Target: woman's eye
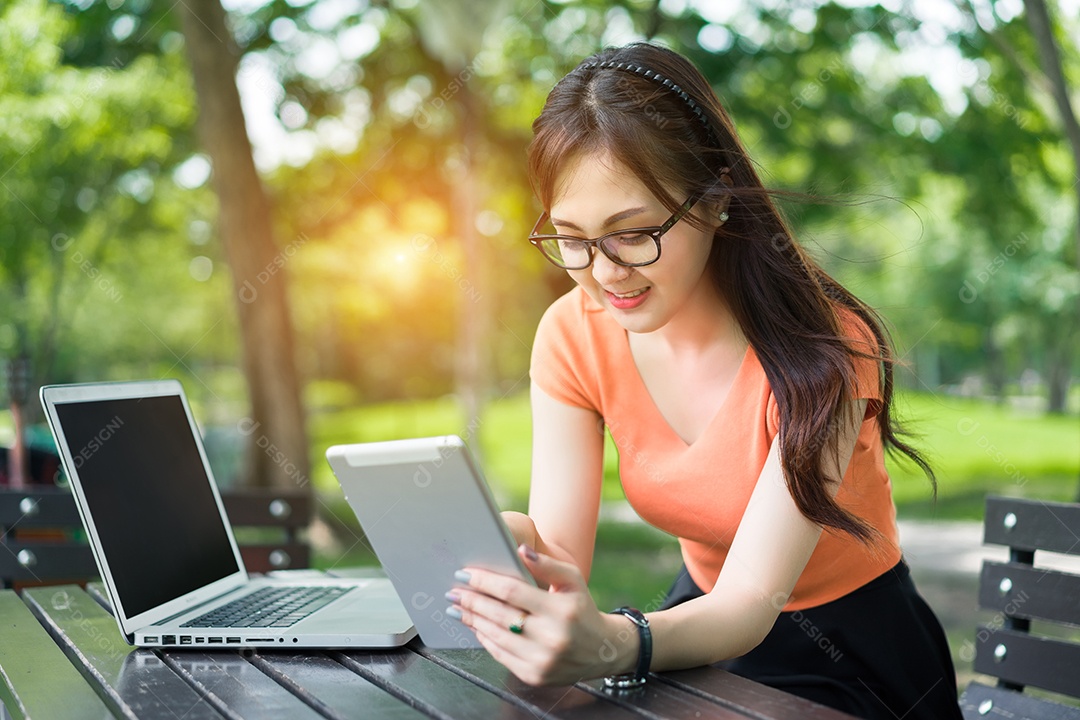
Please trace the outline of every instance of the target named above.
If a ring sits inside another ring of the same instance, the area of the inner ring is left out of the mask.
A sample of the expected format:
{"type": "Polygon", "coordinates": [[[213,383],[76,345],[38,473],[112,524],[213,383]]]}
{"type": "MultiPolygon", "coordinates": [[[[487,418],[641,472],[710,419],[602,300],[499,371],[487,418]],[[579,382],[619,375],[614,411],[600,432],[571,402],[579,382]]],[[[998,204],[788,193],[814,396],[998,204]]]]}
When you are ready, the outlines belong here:
{"type": "Polygon", "coordinates": [[[558,242],[560,249],[564,252],[577,252],[585,249],[585,245],[580,241],[560,238],[558,242]]]}
{"type": "Polygon", "coordinates": [[[613,239],[620,244],[626,246],[641,244],[649,241],[652,239],[649,235],[641,233],[634,233],[630,234],[615,235],[613,239]]]}

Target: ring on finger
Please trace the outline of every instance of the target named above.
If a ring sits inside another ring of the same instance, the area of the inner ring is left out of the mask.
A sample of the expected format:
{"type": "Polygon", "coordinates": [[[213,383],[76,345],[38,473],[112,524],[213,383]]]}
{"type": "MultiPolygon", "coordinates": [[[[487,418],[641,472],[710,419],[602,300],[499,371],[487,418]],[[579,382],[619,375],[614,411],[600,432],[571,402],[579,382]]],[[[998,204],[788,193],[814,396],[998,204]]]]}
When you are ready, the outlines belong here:
{"type": "Polygon", "coordinates": [[[527,615],[523,612],[516,621],[509,625],[509,629],[511,633],[519,635],[523,634],[527,615]]]}

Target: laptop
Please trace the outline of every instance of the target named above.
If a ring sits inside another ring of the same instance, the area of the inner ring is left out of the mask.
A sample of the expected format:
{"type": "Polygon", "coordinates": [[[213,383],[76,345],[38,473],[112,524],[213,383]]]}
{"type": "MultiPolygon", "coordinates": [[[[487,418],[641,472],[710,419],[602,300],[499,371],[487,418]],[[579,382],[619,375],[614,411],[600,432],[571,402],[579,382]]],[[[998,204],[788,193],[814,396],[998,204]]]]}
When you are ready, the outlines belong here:
{"type": "Polygon", "coordinates": [[[389,580],[382,578],[288,580],[281,578],[248,576],[186,398],[178,380],[45,386],[40,397],[116,619],[127,643],[141,646],[242,647],[392,647],[407,643],[417,632],[389,580]]]}

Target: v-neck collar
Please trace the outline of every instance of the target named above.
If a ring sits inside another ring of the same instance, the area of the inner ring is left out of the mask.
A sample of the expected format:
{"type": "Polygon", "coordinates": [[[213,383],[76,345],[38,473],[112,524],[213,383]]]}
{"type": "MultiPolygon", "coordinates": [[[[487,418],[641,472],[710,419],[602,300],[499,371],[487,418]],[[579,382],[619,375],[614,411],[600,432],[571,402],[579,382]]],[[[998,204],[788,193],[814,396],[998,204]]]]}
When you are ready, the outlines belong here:
{"type": "Polygon", "coordinates": [[[674,429],[657,404],[646,384],[637,365],[630,346],[629,335],[624,329],[620,346],[625,355],[624,359],[633,369],[631,381],[636,387],[631,388],[631,392],[642,396],[648,401],[642,403],[644,411],[653,413],[658,421],[652,426],[660,428],[684,451],[691,449],[709,433],[712,428],[725,413],[735,389],[742,384],[743,377],[751,364],[750,359],[753,352],[752,346],[748,344],[728,392],[718,410],[705,426],[699,436],[689,443],[674,429]]]}

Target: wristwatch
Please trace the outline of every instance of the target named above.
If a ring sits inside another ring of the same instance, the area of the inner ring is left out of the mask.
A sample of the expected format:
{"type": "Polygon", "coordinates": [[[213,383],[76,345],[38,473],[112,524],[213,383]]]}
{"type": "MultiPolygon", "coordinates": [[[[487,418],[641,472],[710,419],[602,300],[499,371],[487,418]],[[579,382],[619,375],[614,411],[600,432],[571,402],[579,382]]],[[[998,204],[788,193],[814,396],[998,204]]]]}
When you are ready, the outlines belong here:
{"type": "Polygon", "coordinates": [[[648,620],[642,612],[633,607],[621,607],[614,610],[609,614],[620,614],[630,619],[635,625],[638,631],[640,640],[638,663],[634,672],[609,676],[604,678],[604,684],[606,688],[620,690],[639,688],[645,685],[651,662],[652,652],[652,638],[648,620]]]}

